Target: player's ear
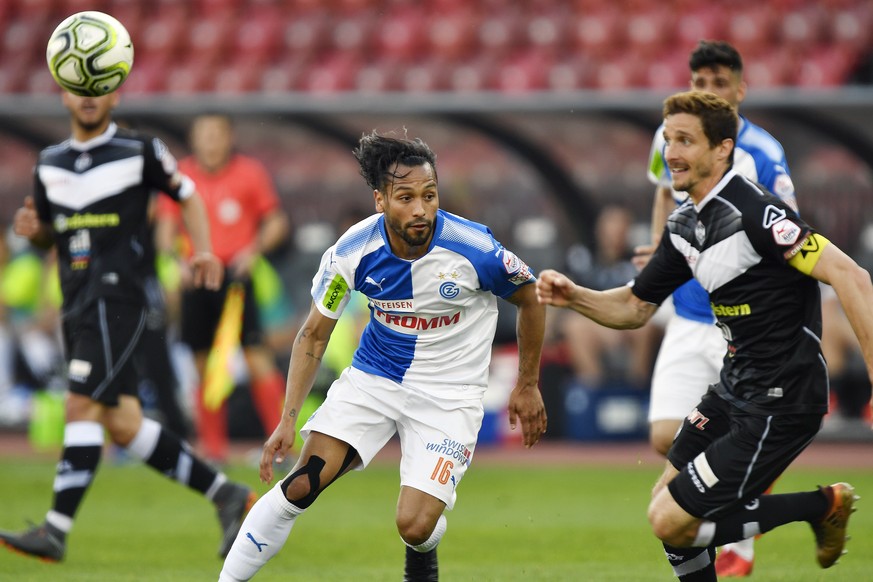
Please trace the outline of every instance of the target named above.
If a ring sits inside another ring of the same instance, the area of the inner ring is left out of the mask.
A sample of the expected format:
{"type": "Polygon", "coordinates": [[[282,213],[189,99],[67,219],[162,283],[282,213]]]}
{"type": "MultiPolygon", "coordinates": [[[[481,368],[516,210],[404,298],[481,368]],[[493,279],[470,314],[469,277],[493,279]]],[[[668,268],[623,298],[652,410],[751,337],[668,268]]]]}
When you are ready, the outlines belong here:
{"type": "Polygon", "coordinates": [[[745,81],[741,80],[738,86],[737,93],[737,103],[739,104],[743,102],[746,94],[747,88],[747,84],[745,81]]]}
{"type": "Polygon", "coordinates": [[[718,157],[723,160],[727,160],[734,148],[734,141],[731,139],[725,139],[721,141],[718,147],[718,157]]]}
{"type": "Polygon", "coordinates": [[[374,190],[374,198],[375,208],[376,212],[380,213],[384,213],[384,196],[380,190],[374,190]]]}

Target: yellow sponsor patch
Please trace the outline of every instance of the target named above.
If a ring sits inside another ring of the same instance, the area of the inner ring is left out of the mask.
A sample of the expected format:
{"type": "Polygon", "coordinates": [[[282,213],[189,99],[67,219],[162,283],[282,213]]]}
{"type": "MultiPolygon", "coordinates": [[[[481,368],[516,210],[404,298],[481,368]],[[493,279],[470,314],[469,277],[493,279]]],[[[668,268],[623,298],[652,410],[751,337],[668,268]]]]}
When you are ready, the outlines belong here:
{"type": "Polygon", "coordinates": [[[336,275],[330,284],[325,294],[323,301],[323,305],[330,311],[336,312],[343,298],[348,291],[348,285],[342,276],[336,275]]]}

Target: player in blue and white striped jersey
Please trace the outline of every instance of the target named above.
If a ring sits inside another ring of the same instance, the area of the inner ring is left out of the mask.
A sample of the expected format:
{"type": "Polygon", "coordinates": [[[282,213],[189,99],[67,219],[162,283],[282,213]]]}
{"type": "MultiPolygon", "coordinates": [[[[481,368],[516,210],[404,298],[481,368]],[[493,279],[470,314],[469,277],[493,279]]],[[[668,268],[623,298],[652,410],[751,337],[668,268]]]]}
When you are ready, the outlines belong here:
{"type": "Polygon", "coordinates": [[[295,520],[331,482],[352,469],[363,469],[396,433],[401,446],[401,487],[395,523],[407,549],[405,580],[437,580],[436,547],[446,529],[445,510],[453,507],[458,485],[472,459],[483,414],[482,399],[487,386],[491,350],[497,324],[497,296],[518,306],[519,375],[509,400],[509,419],[513,429],[520,420],[525,446],[533,446],[545,431],[547,419],[538,386],[539,363],[544,331],[545,309],[537,303],[534,287],[535,277],[526,264],[496,241],[487,227],[440,210],[435,155],[422,140],[398,139],[374,133],[363,137],[355,153],[367,184],[373,189],[376,214],[352,226],[324,255],[312,288],[313,305],[293,348],[283,419],[265,445],[260,472],[263,481],[273,480],[273,457],[283,458],[294,444],[297,415],[312,385],[329,338],[353,291],[367,296],[371,315],[351,364],[329,390],[326,401],[301,429],[304,447],[291,473],[260,499],[249,514],[225,562],[220,580],[249,580],[283,545],[295,520]]]}

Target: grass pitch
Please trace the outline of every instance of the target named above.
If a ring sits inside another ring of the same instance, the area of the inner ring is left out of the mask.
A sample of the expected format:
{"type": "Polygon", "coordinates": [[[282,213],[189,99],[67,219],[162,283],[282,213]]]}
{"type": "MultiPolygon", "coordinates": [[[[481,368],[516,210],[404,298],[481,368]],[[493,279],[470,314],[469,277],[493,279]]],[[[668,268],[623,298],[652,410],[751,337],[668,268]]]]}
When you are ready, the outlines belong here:
{"type": "MultiPolygon", "coordinates": [[[[622,467],[585,465],[536,467],[475,465],[461,484],[456,509],[448,515],[448,531],[439,549],[442,581],[574,581],[666,581],[674,579],[659,544],[649,532],[645,514],[650,489],[660,470],[651,464],[622,467]]],[[[113,465],[107,462],[102,467],[79,513],[63,564],[47,564],[0,549],[0,580],[31,581],[215,581],[222,565],[216,554],[220,533],[211,503],[139,464],[113,465]]],[[[349,475],[330,487],[297,522],[285,547],[255,578],[262,581],[397,581],[402,578],[403,548],[393,522],[399,479],[396,466],[382,463],[349,475]]],[[[758,556],[752,580],[785,582],[868,580],[873,572],[873,511],[873,470],[852,470],[793,468],[777,483],[777,491],[803,490],[841,480],[850,481],[862,497],[850,526],[849,554],[835,567],[821,571],[815,562],[813,536],[806,523],[790,524],[764,536],[757,544],[758,556]]],[[[0,529],[20,529],[27,519],[41,521],[49,504],[55,461],[46,459],[0,459],[0,529]]],[[[255,468],[233,467],[227,473],[264,493],[266,486],[258,483],[255,468]]]]}

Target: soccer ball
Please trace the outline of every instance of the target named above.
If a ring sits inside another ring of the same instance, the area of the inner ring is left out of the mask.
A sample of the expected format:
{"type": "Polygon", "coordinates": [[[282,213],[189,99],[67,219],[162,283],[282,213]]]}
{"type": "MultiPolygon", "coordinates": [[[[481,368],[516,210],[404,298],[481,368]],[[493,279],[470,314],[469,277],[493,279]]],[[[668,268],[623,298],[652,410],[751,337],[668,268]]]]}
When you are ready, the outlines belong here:
{"type": "Polygon", "coordinates": [[[47,63],[54,80],[64,89],[79,96],[101,96],[117,90],[128,76],[133,62],[133,46],[128,32],[118,20],[107,14],[96,11],[83,11],[68,17],[59,24],[50,37],[46,52],[47,63]]]}

